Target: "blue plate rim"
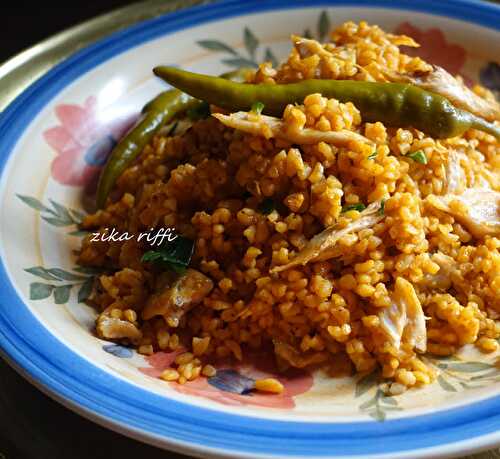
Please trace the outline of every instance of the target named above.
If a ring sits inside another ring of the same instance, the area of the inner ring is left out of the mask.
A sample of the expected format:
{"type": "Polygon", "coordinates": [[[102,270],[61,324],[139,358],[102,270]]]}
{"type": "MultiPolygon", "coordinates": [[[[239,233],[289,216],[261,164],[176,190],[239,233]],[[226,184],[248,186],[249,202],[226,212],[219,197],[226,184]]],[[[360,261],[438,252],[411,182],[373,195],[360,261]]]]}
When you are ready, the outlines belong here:
{"type": "MultiPolygon", "coordinates": [[[[343,457],[421,457],[430,453],[445,456],[493,446],[500,443],[500,395],[461,407],[430,414],[383,422],[325,423],[262,419],[202,408],[157,395],[102,370],[72,351],[47,330],[31,313],[17,294],[2,259],[0,265],[0,346],[8,361],[26,377],[47,393],[84,415],[113,429],[151,443],[189,453],[234,457],[334,457],[330,451],[341,451],[343,457]]],[[[500,7],[477,0],[443,0],[439,2],[402,0],[396,5],[389,0],[271,0],[264,2],[248,0],[224,0],[216,3],[182,10],[142,22],[101,40],[72,55],[34,83],[12,102],[0,116],[0,180],[15,145],[23,131],[46,104],[64,88],[83,74],[110,58],[145,42],[189,27],[238,15],[292,8],[350,6],[407,10],[440,15],[500,30],[500,7]]]]}

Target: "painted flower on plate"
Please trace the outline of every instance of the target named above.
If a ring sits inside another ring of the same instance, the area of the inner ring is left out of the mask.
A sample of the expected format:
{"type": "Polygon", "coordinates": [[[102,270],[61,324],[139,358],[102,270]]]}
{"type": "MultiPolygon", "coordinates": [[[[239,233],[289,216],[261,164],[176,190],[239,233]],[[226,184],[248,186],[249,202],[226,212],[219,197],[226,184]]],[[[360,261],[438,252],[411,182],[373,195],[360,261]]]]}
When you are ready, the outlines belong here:
{"type": "Polygon", "coordinates": [[[418,48],[402,47],[405,53],[412,56],[418,56],[430,63],[441,66],[453,75],[459,74],[464,66],[467,56],[466,50],[460,45],[448,42],[443,32],[438,28],[421,29],[408,22],[403,22],[395,30],[395,34],[403,34],[411,37],[422,46],[418,48]]]}
{"type": "Polygon", "coordinates": [[[61,184],[71,186],[88,186],[95,183],[99,172],[112,148],[130,125],[131,119],[118,119],[107,123],[100,120],[97,111],[97,102],[95,97],[88,97],[82,106],[74,104],[60,104],[55,107],[55,114],[60,124],[45,131],[43,135],[47,143],[54,149],[57,154],[51,165],[52,177],[61,184]]]}
{"type": "MultiPolygon", "coordinates": [[[[278,375],[272,358],[268,353],[252,354],[244,363],[220,363],[216,365],[217,371],[216,376],[209,378],[201,377],[182,385],[175,383],[169,383],[173,389],[180,393],[206,398],[225,405],[240,406],[247,406],[251,405],[271,408],[290,409],[295,407],[294,397],[310,390],[313,384],[313,378],[307,371],[294,370],[278,375]],[[252,391],[256,379],[275,377],[282,383],[285,388],[283,394],[266,394],[252,391]]],[[[179,352],[166,353],[160,352],[146,358],[150,367],[140,368],[141,372],[151,377],[158,378],[166,368],[172,364],[179,352]]]]}

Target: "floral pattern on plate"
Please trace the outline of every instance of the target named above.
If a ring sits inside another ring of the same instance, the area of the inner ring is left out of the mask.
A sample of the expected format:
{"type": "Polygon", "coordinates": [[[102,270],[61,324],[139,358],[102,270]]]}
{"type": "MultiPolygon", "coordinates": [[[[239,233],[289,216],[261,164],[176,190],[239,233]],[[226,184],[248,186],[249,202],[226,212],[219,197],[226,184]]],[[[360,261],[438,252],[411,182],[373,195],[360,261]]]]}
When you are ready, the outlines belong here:
{"type": "MultiPolygon", "coordinates": [[[[310,390],[313,384],[313,378],[310,373],[300,370],[289,371],[283,374],[278,373],[271,352],[249,354],[245,362],[227,362],[216,364],[217,374],[209,378],[201,377],[193,381],[189,381],[183,385],[176,383],[168,383],[174,390],[180,393],[209,399],[225,405],[258,406],[271,408],[290,409],[295,407],[294,397],[310,390]],[[271,378],[277,378],[283,385],[285,391],[281,394],[267,394],[252,392],[256,379],[271,378]]],[[[167,353],[161,352],[145,358],[150,366],[138,369],[143,373],[151,377],[157,378],[170,366],[181,351],[167,353]]]]}
{"type": "Polygon", "coordinates": [[[417,56],[428,62],[442,67],[452,74],[455,75],[460,73],[467,59],[467,52],[461,45],[449,42],[446,38],[444,32],[438,28],[421,29],[408,22],[403,22],[395,29],[395,33],[409,36],[413,38],[416,42],[420,43],[420,47],[416,48],[406,47],[401,47],[403,52],[411,56],[417,56]]]}
{"type": "Polygon", "coordinates": [[[99,120],[96,97],[88,97],[82,106],[74,104],[61,104],[55,107],[55,114],[60,124],[47,130],[43,134],[45,140],[57,154],[56,158],[52,161],[51,168],[52,177],[60,184],[71,186],[90,186],[95,185],[100,170],[105,163],[108,155],[130,125],[130,120],[115,120],[107,126],[99,120]]]}

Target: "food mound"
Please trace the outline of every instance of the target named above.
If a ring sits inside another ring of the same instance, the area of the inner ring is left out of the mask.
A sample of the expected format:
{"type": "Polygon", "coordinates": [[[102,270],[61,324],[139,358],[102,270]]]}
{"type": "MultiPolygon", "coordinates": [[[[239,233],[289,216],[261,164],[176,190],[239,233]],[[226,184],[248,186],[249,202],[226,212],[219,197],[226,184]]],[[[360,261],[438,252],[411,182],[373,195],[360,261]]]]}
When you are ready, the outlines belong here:
{"type": "MultiPolygon", "coordinates": [[[[145,123],[155,123],[156,135],[120,168],[116,159],[126,150],[119,145],[103,174],[106,190],[103,208],[85,218],[83,228],[104,234],[112,229],[132,234],[174,227],[178,237],[157,247],[144,239],[92,242],[90,236],[83,241],[78,263],[103,269],[90,301],[99,311],[96,326],[98,337],[136,347],[140,354],[176,351],[180,354],[162,378],[182,384],[215,373],[215,362],[226,359],[242,360],[250,349],[266,349],[274,355],[279,368],[320,368],[333,376],[381,370],[391,394],[434,381],[436,373],[426,362],[425,353],[448,357],[469,343],[486,353],[496,352],[500,335],[500,176],[499,105],[488,91],[478,86],[471,89],[444,70],[404,54],[398,46],[418,47],[410,37],[387,34],[377,26],[347,22],[332,32],[328,44],[294,35],[288,60],[276,68],[266,61],[255,71],[245,73],[245,83],[231,81],[234,74],[215,79],[165,67],[154,72],[180,89],[168,91],[147,107],[145,123]],[[161,110],[161,97],[184,101],[173,117],[154,118],[161,110]]],[[[277,380],[259,381],[257,389],[277,393],[283,389],[277,380]]]]}

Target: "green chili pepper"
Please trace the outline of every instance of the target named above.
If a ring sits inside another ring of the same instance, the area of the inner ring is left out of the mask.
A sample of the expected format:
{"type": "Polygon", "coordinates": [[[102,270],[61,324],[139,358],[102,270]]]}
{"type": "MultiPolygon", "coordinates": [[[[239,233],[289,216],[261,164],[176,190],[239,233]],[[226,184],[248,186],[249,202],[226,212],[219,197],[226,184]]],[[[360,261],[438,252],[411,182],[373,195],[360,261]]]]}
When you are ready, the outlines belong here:
{"type": "Polygon", "coordinates": [[[334,98],[342,102],[352,102],[360,111],[364,120],[370,122],[382,121],[386,126],[401,127],[412,126],[436,138],[446,138],[459,135],[471,128],[479,129],[500,139],[500,127],[470,113],[454,106],[444,97],[410,84],[370,82],[347,80],[306,80],[298,83],[284,84],[244,84],[231,82],[221,78],[198,74],[170,67],[158,67],[153,70],[156,75],[177,88],[193,96],[231,111],[249,110],[254,102],[258,101],[264,104],[264,113],[280,117],[285,107],[291,103],[302,103],[306,96],[313,93],[320,93],[327,98],[334,98]]]}
{"type": "MultiPolygon", "coordinates": [[[[144,106],[142,112],[143,116],[121,141],[114,148],[100,176],[97,193],[97,208],[102,208],[105,204],[107,198],[117,179],[130,164],[142,151],[160,129],[171,120],[189,110],[195,111],[207,103],[196,99],[176,89],[172,89],[161,93],[155,98],[144,106]]],[[[227,78],[236,81],[245,81],[249,69],[244,68],[221,75],[221,79],[227,78]]]]}

